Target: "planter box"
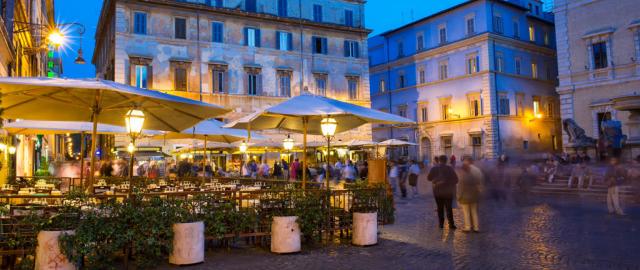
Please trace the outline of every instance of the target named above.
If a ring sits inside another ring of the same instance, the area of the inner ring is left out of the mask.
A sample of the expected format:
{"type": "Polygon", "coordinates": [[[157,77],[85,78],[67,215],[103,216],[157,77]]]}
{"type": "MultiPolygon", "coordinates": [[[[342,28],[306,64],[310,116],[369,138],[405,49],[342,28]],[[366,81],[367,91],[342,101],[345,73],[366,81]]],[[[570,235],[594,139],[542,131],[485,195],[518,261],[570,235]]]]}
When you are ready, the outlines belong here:
{"type": "Polygon", "coordinates": [[[75,265],[67,260],[66,256],[62,254],[59,245],[59,236],[63,234],[73,234],[75,231],[40,231],[37,236],[37,242],[35,268],[37,270],[72,270],[76,269],[75,265]]]}
{"type": "Polygon", "coordinates": [[[377,212],[372,213],[353,213],[353,231],[352,244],[359,246],[368,246],[377,244],[378,237],[378,233],[377,212]]]}
{"type": "Polygon", "coordinates": [[[287,217],[273,217],[271,228],[271,252],[276,253],[283,254],[301,252],[301,234],[299,225],[297,222],[297,216],[289,216],[287,217]]]}
{"type": "Polygon", "coordinates": [[[204,222],[200,221],[200,222],[173,224],[172,228],[174,233],[173,244],[173,250],[169,258],[169,263],[177,265],[189,265],[204,262],[205,245],[204,228],[204,222]]]}

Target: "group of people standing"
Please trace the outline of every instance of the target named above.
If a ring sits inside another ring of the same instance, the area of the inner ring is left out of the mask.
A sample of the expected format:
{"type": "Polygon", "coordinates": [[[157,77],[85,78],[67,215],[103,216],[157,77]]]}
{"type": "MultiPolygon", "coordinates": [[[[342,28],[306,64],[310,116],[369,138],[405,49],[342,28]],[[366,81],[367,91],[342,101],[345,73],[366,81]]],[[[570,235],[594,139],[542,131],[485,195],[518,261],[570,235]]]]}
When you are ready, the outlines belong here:
{"type": "Polygon", "coordinates": [[[419,195],[418,188],[418,179],[421,170],[417,162],[413,160],[408,163],[408,164],[402,160],[398,161],[390,161],[389,172],[389,180],[393,193],[396,194],[398,186],[399,187],[402,198],[407,198],[408,193],[407,186],[408,181],[411,191],[413,197],[419,195]]]}

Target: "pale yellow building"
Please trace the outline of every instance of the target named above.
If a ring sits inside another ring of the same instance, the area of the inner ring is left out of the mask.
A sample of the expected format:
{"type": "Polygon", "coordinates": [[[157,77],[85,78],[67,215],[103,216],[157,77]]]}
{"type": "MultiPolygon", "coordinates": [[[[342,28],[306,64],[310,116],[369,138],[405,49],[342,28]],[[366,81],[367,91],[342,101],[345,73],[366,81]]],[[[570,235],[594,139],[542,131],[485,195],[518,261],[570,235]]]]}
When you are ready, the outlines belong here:
{"type": "MultiPolygon", "coordinates": [[[[585,130],[586,135],[594,139],[600,139],[602,120],[618,120],[622,122],[622,133],[628,137],[622,155],[627,158],[640,156],[640,3],[636,0],[555,0],[556,31],[559,72],[559,86],[557,90],[561,100],[561,113],[563,119],[574,119],[577,124],[585,130]]],[[[568,133],[563,134],[564,146],[568,151],[572,151],[568,133]]]]}

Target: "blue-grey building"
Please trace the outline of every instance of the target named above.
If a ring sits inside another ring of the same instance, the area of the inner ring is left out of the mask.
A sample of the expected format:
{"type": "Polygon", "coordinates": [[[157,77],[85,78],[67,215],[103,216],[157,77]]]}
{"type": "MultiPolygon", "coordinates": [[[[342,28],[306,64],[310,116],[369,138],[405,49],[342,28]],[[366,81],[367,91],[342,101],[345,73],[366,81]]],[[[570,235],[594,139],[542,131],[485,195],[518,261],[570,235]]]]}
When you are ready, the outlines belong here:
{"type": "Polygon", "coordinates": [[[522,157],[526,155],[559,150],[562,141],[559,120],[559,103],[555,90],[557,71],[553,16],[542,10],[543,3],[538,0],[471,0],[398,28],[370,38],[368,43],[370,66],[370,79],[372,107],[416,120],[417,124],[412,126],[373,126],[373,138],[378,141],[390,138],[402,139],[417,143],[419,147],[408,147],[395,154],[420,159],[428,159],[439,154],[472,155],[476,157],[494,158],[502,154],[522,157]]]}

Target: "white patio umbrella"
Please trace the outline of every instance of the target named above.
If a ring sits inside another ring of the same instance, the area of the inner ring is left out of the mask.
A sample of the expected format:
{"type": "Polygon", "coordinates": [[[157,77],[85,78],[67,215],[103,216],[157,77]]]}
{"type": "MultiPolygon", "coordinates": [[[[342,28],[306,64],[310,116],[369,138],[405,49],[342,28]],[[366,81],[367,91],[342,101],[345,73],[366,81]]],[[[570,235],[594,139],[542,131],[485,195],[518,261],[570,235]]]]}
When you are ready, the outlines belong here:
{"type": "MultiPolygon", "coordinates": [[[[207,141],[211,142],[230,143],[243,140],[249,137],[247,130],[223,128],[224,123],[211,119],[209,120],[203,121],[192,127],[186,129],[181,132],[170,132],[160,135],[154,136],[154,139],[195,139],[204,141],[204,160],[206,165],[207,157],[207,141]]],[[[205,173],[205,169],[203,166],[203,177],[205,173]]]]}
{"type": "Polygon", "coordinates": [[[0,91],[1,95],[4,118],[55,121],[92,121],[91,170],[88,187],[92,186],[95,160],[95,148],[98,123],[116,125],[122,125],[126,113],[132,109],[142,110],[147,117],[144,122],[145,129],[172,131],[178,132],[192,126],[201,121],[218,116],[229,111],[218,106],[154,91],[142,89],[110,81],[94,79],[62,79],[40,78],[0,78],[0,91]]]}
{"type": "Polygon", "coordinates": [[[364,140],[358,140],[354,139],[346,142],[340,142],[335,145],[350,147],[370,147],[375,146],[379,143],[376,142],[364,140]]]}
{"type": "MultiPolygon", "coordinates": [[[[22,120],[5,124],[3,127],[8,133],[16,135],[56,134],[75,133],[81,133],[82,138],[84,137],[85,132],[91,132],[94,124],[90,122],[64,121],[48,121],[26,120],[22,120]]],[[[96,134],[126,134],[127,132],[125,127],[105,124],[98,124],[96,134]]],[[[85,140],[81,139],[80,172],[80,178],[82,181],[84,174],[84,164],[85,140]]],[[[153,130],[144,130],[143,133],[148,135],[161,134],[161,132],[153,130]]]]}
{"type": "MultiPolygon", "coordinates": [[[[368,108],[337,100],[305,93],[305,94],[291,98],[281,103],[264,110],[255,113],[226,125],[226,127],[235,128],[241,128],[251,130],[283,129],[294,132],[303,132],[303,146],[304,150],[303,159],[303,172],[306,172],[307,163],[306,159],[307,139],[307,134],[322,135],[321,125],[320,124],[323,118],[330,117],[336,120],[337,124],[335,133],[347,131],[368,123],[385,124],[397,124],[414,123],[410,120],[396,115],[386,113],[368,108]]],[[[303,187],[306,187],[306,173],[303,173],[303,187]]]]}
{"type": "Polygon", "coordinates": [[[416,146],[417,144],[406,141],[395,139],[391,139],[384,141],[377,144],[379,146],[391,147],[398,146],[416,146]]]}

